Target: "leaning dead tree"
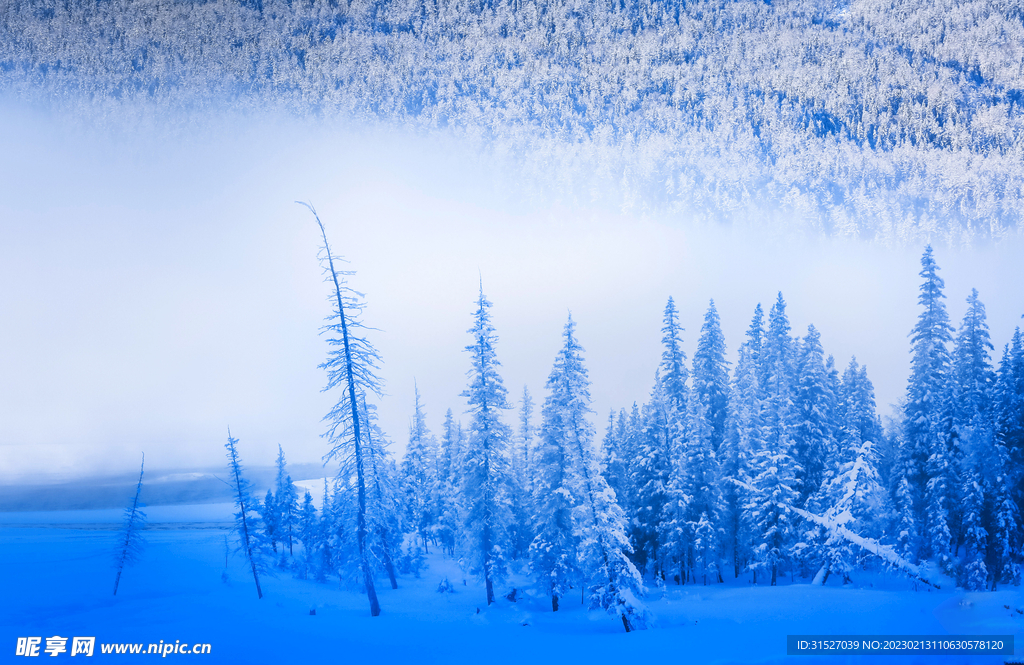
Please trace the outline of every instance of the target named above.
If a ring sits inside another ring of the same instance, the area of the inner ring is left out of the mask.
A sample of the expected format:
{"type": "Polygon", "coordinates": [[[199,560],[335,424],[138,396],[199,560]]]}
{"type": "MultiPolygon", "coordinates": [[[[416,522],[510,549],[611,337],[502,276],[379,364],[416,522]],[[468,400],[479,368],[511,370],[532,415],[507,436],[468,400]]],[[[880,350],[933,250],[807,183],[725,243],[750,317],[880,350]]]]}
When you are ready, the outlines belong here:
{"type": "Polygon", "coordinates": [[[115,565],[117,571],[113,595],[116,595],[123,570],[127,566],[136,563],[138,559],[144,544],[141,534],[146,518],[145,514],[141,509],[140,498],[144,466],[144,452],[140,468],[140,475],[132,505],[125,509],[122,535],[115,565]]]}
{"type": "Polygon", "coordinates": [[[251,497],[249,482],[243,477],[241,464],[236,447],[238,440],[232,437],[228,430],[228,442],[225,446],[229,463],[229,470],[232,480],[232,485],[237,511],[235,515],[236,529],[240,543],[240,549],[251,567],[259,599],[263,599],[259,578],[259,573],[264,569],[262,544],[252,517],[247,514],[255,510],[255,505],[251,497]]]}
{"type": "Polygon", "coordinates": [[[371,391],[379,396],[382,392],[380,379],[376,374],[381,357],[367,339],[355,333],[366,328],[357,316],[364,306],[360,295],[347,286],[344,277],[352,275],[353,271],[341,271],[335,264],[342,261],[331,252],[324,225],[312,205],[297,201],[312,213],[318,225],[323,242],[319,256],[326,280],[332,286],[330,300],[333,310],[322,330],[332,348],[326,361],[319,366],[328,373],[328,382],[323,391],[341,387],[340,399],[324,418],[328,425],[328,430],[324,435],[333,446],[324,461],[339,459],[342,467],[341,474],[354,474],[357,494],[357,518],[356,531],[359,559],[362,577],[370,605],[371,616],[379,616],[380,610],[369,559],[367,540],[367,488],[364,442],[368,425],[364,420],[357,397],[371,391]]]}

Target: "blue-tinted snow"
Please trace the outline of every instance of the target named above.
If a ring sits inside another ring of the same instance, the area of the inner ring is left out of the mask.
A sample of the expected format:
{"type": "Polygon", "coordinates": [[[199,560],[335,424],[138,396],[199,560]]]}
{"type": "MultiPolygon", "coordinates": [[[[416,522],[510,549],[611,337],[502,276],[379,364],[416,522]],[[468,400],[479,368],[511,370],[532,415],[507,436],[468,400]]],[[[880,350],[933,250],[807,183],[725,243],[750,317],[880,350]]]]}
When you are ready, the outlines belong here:
{"type": "MultiPolygon", "coordinates": [[[[0,661],[8,662],[19,636],[95,636],[98,642],[209,642],[213,648],[208,663],[287,663],[350,662],[459,664],[629,662],[726,663],[900,663],[1001,663],[1001,657],[785,657],[786,634],[805,634],[1013,634],[1024,639],[1023,593],[1012,587],[994,593],[912,590],[908,579],[855,575],[856,584],[846,587],[783,582],[779,587],[751,586],[746,577],[723,585],[652,588],[647,600],[657,619],[648,631],[625,634],[611,616],[587,611],[569,596],[557,614],[551,614],[548,598],[529,593],[516,604],[503,599],[487,609],[481,585],[471,576],[464,587],[458,565],[433,553],[421,580],[401,576],[397,592],[379,584],[383,615],[371,619],[364,595],[337,585],[294,579],[287,571],[261,581],[266,597],[259,601],[241,556],[225,553],[226,528],[147,530],[147,546],[139,564],[126,570],[117,597],[112,596],[114,532],[75,528],[33,528],[32,519],[43,525],[116,522],[117,511],[0,514],[0,566],[5,602],[0,605],[0,661]],[[454,583],[455,593],[446,596],[435,591],[445,575],[454,583]]],[[[153,507],[149,523],[228,518],[229,505],[153,507]]]]}

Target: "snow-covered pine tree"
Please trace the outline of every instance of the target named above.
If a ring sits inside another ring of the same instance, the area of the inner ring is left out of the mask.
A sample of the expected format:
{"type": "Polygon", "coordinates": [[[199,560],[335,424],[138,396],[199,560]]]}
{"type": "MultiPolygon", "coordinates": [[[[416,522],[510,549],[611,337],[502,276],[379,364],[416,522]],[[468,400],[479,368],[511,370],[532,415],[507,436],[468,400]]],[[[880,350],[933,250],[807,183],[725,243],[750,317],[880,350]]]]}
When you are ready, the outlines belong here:
{"type": "Polygon", "coordinates": [[[256,512],[256,507],[250,493],[251,485],[243,476],[242,467],[236,446],[238,440],[232,437],[229,429],[226,447],[229,466],[229,476],[236,509],[235,516],[235,529],[239,542],[239,548],[251,568],[259,599],[263,598],[258,574],[266,572],[266,545],[265,538],[261,537],[259,519],[256,512]]]}
{"type": "Polygon", "coordinates": [[[687,384],[689,373],[685,365],[686,355],[682,348],[681,329],[678,320],[678,315],[673,298],[669,297],[663,316],[662,339],[663,350],[659,370],[665,394],[674,424],[680,423],[685,413],[688,389],[687,384]]]}
{"type": "Polygon", "coordinates": [[[366,444],[363,448],[368,487],[367,532],[372,542],[370,549],[388,576],[392,589],[398,588],[395,570],[395,558],[401,546],[401,530],[399,522],[400,511],[398,498],[399,492],[395,464],[388,450],[389,442],[377,423],[375,406],[367,404],[364,394],[361,399],[366,431],[366,444]]]}
{"type": "Polygon", "coordinates": [[[950,482],[956,483],[949,496],[949,523],[954,551],[967,542],[967,498],[964,492],[973,490],[968,477],[972,477],[983,487],[989,482],[994,464],[992,443],[996,410],[992,406],[996,375],[992,368],[990,351],[994,349],[990,339],[985,310],[975,288],[967,298],[968,307],[955,339],[951,364],[950,407],[951,433],[949,450],[952,457],[950,482]]]}
{"type": "MultiPolygon", "coordinates": [[[[1016,393],[1014,370],[1010,343],[1004,346],[993,393],[994,463],[994,473],[987,493],[993,499],[992,512],[992,539],[990,543],[993,562],[993,591],[999,582],[1010,583],[1015,582],[1015,544],[1020,542],[1018,532],[1020,511],[1014,497],[1020,470],[1014,472],[1012,446],[1021,444],[1022,431],[1017,422],[1017,418],[1022,405],[1016,393]]],[[[1020,334],[1019,328],[1014,334],[1013,343],[1019,346],[1020,334]]]]}
{"type": "Polygon", "coordinates": [[[803,472],[797,477],[798,505],[806,505],[808,499],[821,489],[824,482],[828,454],[833,448],[836,396],[831,392],[818,331],[810,324],[804,338],[799,342],[795,371],[794,411],[795,421],[793,432],[795,461],[803,472]]]}
{"type": "Polygon", "coordinates": [[[693,576],[692,569],[698,567],[697,574],[705,575],[710,567],[717,572],[718,566],[720,506],[719,485],[719,465],[713,447],[713,428],[707,416],[709,410],[703,399],[693,394],[688,401],[684,427],[684,435],[668,486],[668,499],[661,526],[666,557],[670,557],[676,562],[680,584],[693,576]],[[698,547],[698,532],[703,529],[700,542],[698,547]]]}
{"type": "Polygon", "coordinates": [[[276,505],[275,497],[271,488],[269,487],[262,503],[257,500],[255,508],[260,514],[262,526],[264,534],[275,555],[277,551],[278,531],[278,523],[279,517],[276,505]]]}
{"type": "Polygon", "coordinates": [[[961,584],[967,591],[980,591],[985,589],[988,577],[988,572],[985,562],[988,546],[988,533],[983,524],[984,494],[977,469],[972,465],[967,465],[963,470],[964,486],[962,491],[963,501],[963,521],[965,553],[961,565],[961,584]]]}
{"type": "Polygon", "coordinates": [[[672,402],[666,392],[664,383],[658,370],[649,402],[642,407],[640,418],[641,425],[636,437],[633,457],[630,461],[628,485],[633,493],[628,504],[631,530],[630,538],[634,546],[634,559],[644,574],[660,574],[665,563],[659,535],[660,525],[668,498],[668,486],[672,465],[673,436],[678,436],[681,428],[677,425],[672,402]]]}
{"type": "Polygon", "coordinates": [[[295,571],[297,576],[302,579],[307,579],[311,571],[315,570],[315,558],[318,547],[317,538],[319,531],[317,513],[310,492],[306,490],[298,515],[298,523],[297,536],[302,545],[302,551],[295,571]]]}
{"type": "Polygon", "coordinates": [[[641,599],[645,592],[640,574],[628,556],[632,549],[627,537],[625,516],[601,473],[593,442],[594,428],[590,421],[590,382],[582,357],[583,349],[576,340],[574,334],[575,325],[570,316],[564,330],[564,344],[549,380],[552,407],[559,412],[555,421],[561,424],[552,430],[562,439],[565,451],[572,458],[568,486],[575,486],[573,529],[582,577],[590,593],[590,607],[603,609],[619,617],[626,631],[647,628],[648,613],[641,599]]]}
{"type": "Polygon", "coordinates": [[[144,453],[140,467],[140,474],[132,504],[125,509],[123,519],[122,528],[119,534],[117,551],[115,557],[116,578],[113,595],[116,595],[124,568],[137,562],[144,546],[144,539],[141,532],[145,525],[146,516],[142,509],[140,499],[144,467],[144,453]]]}
{"type": "Polygon", "coordinates": [[[996,472],[990,485],[989,494],[993,499],[992,512],[992,538],[989,543],[993,563],[992,574],[992,590],[996,590],[999,582],[1010,583],[1015,582],[1014,558],[1014,543],[1017,537],[1018,513],[1012,498],[1008,472],[1009,456],[1004,445],[996,440],[996,472]]]}
{"type": "Polygon", "coordinates": [[[462,394],[467,400],[471,416],[470,429],[463,454],[462,471],[463,533],[471,566],[483,574],[488,605],[494,602],[494,584],[503,580],[507,572],[506,556],[509,526],[512,520],[509,497],[509,452],[511,429],[501,418],[501,412],[511,408],[507,399],[507,391],[498,372],[499,364],[495,350],[497,336],[490,319],[490,303],[484,296],[481,284],[473,326],[469,331],[474,340],[466,349],[472,356],[468,387],[462,394]]]}
{"type": "Polygon", "coordinates": [[[329,491],[327,477],[324,481],[323,499],[319,519],[317,525],[317,533],[315,539],[317,547],[314,560],[315,581],[322,583],[326,582],[327,576],[333,572],[333,555],[331,541],[334,518],[331,502],[331,495],[329,491]]]}
{"type": "Polygon", "coordinates": [[[434,483],[433,475],[437,445],[426,424],[426,418],[417,385],[414,384],[414,412],[410,426],[409,440],[401,466],[403,507],[405,513],[406,529],[418,537],[420,545],[425,552],[429,552],[429,536],[434,525],[435,517],[432,510],[431,494],[434,483]]]}
{"type": "MultiPolygon", "coordinates": [[[[841,446],[840,466],[837,473],[823,490],[820,503],[827,507],[824,517],[832,527],[841,526],[858,535],[874,538],[876,531],[875,527],[884,497],[877,470],[877,455],[874,442],[862,441],[859,428],[847,426],[841,446]]],[[[815,581],[824,584],[832,574],[842,575],[844,583],[848,582],[855,565],[857,552],[850,541],[832,529],[826,529],[823,535],[824,543],[821,548],[821,567],[815,581]]]]}
{"type": "MultiPolygon", "coordinates": [[[[609,423],[602,445],[602,463],[608,484],[615,492],[620,505],[627,515],[631,514],[629,501],[629,497],[633,495],[629,487],[631,463],[635,458],[634,451],[630,444],[636,437],[629,425],[630,420],[624,408],[616,415],[613,408],[609,415],[609,423]]],[[[637,405],[633,403],[633,412],[638,420],[639,414],[637,405]]]]}
{"type": "Polygon", "coordinates": [[[524,385],[523,396],[520,404],[519,425],[510,460],[511,469],[510,490],[511,507],[513,519],[510,531],[511,554],[514,559],[523,558],[527,555],[534,537],[533,516],[535,512],[533,504],[533,473],[530,459],[533,434],[533,428],[530,420],[533,410],[533,404],[528,388],[524,385]]]}
{"type": "Polygon", "coordinates": [[[795,536],[795,515],[786,507],[795,504],[799,496],[796,486],[798,478],[802,471],[793,458],[793,346],[788,319],[785,312],[785,303],[780,292],[772,308],[762,354],[762,448],[753,453],[751,461],[752,485],[757,492],[748,498],[748,508],[754,527],[758,567],[770,572],[772,586],[776,585],[778,573],[782,565],[789,557],[789,547],[795,536]]]}
{"type": "Polygon", "coordinates": [[[344,277],[353,273],[337,269],[327,238],[325,228],[312,205],[299,202],[310,210],[318,225],[323,242],[319,258],[325,274],[325,280],[332,285],[330,300],[333,310],[322,330],[330,335],[328,342],[332,348],[327,360],[319,366],[328,373],[328,382],[323,391],[340,388],[339,400],[324,418],[328,423],[328,430],[324,435],[333,446],[324,460],[339,459],[341,463],[341,472],[354,474],[354,489],[357,497],[356,518],[356,538],[363,583],[369,600],[371,616],[379,616],[380,610],[367,550],[366,536],[367,488],[362,450],[365,425],[360,414],[358,396],[371,392],[380,395],[380,380],[376,374],[380,359],[379,354],[366,338],[356,335],[357,331],[366,328],[357,316],[363,307],[359,294],[346,285],[344,277]]]}
{"type": "Polygon", "coordinates": [[[540,434],[534,453],[536,475],[534,479],[536,516],[534,526],[536,533],[529,550],[532,572],[537,575],[543,592],[551,597],[552,611],[558,611],[560,599],[565,596],[570,588],[580,583],[579,556],[573,522],[573,509],[582,500],[579,469],[575,468],[575,450],[571,447],[582,423],[574,419],[579,416],[578,405],[571,402],[579,400],[579,377],[565,374],[574,368],[566,362],[566,349],[564,345],[557,355],[554,366],[547,380],[548,395],[542,405],[540,434]]]}
{"type": "Polygon", "coordinates": [[[953,332],[943,300],[944,282],[939,275],[930,244],[922,255],[920,275],[923,279],[918,300],[922,310],[911,333],[912,353],[911,371],[902,421],[904,426],[901,470],[906,476],[918,506],[916,520],[926,526],[922,534],[927,554],[937,559],[942,567],[948,570],[952,563],[950,536],[948,495],[950,488],[948,478],[951,471],[949,444],[950,433],[948,387],[950,368],[949,345],[953,332]]]}
{"type": "Polygon", "coordinates": [[[275,485],[274,503],[272,513],[275,520],[275,528],[278,538],[283,545],[287,545],[289,554],[293,555],[293,542],[296,536],[298,513],[298,493],[286,471],[286,462],[283,449],[279,443],[279,453],[276,464],[277,470],[275,485]]]}
{"type": "Polygon", "coordinates": [[[461,426],[455,420],[451,409],[447,409],[445,418],[439,456],[442,461],[439,472],[440,494],[440,504],[437,509],[438,521],[437,537],[441,546],[450,556],[454,556],[456,543],[460,532],[459,499],[461,485],[462,435],[461,426]]]}
{"type": "Polygon", "coordinates": [[[753,455],[762,448],[760,365],[763,342],[763,310],[758,303],[744,342],[737,351],[739,356],[731,387],[726,435],[719,455],[723,481],[722,490],[726,550],[730,553],[736,578],[751,559],[753,548],[753,530],[748,509],[751,499],[749,488],[752,480],[750,476],[753,455]]]}
{"type": "Polygon", "coordinates": [[[991,416],[992,389],[996,378],[992,368],[990,352],[995,349],[991,343],[984,304],[980,301],[978,291],[974,288],[967,300],[968,307],[956,337],[952,362],[953,387],[952,392],[952,416],[955,427],[968,426],[977,414],[991,416]]]}
{"type": "Polygon", "coordinates": [[[861,367],[854,356],[843,374],[840,384],[837,408],[837,419],[840,429],[856,428],[862,441],[870,441],[876,444],[876,451],[883,437],[882,427],[878,417],[873,385],[868,377],[866,365],[861,367]]]}
{"type": "Polygon", "coordinates": [[[727,411],[730,388],[729,383],[729,363],[726,359],[726,345],[718,314],[713,300],[711,300],[705,316],[693,361],[693,387],[692,394],[701,398],[707,406],[708,411],[707,418],[712,428],[712,449],[717,453],[725,437],[727,411]]]}

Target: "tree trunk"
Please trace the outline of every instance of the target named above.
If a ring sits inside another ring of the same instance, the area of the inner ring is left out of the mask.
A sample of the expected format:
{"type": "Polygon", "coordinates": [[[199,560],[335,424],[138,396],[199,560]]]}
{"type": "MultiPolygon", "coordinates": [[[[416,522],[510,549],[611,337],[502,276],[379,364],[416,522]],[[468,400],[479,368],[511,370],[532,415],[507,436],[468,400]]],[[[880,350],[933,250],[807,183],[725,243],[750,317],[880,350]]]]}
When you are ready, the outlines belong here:
{"type": "Polygon", "coordinates": [[[324,227],[314,212],[322,233],[330,269],[334,283],[346,365],[346,377],[352,421],[354,448],[357,476],[358,511],[357,516],[357,539],[360,561],[372,616],[377,617],[380,613],[380,608],[375,589],[366,549],[366,493],[361,444],[361,433],[352,357],[348,329],[348,323],[336,270],[335,270],[324,227]]]}
{"type": "Polygon", "coordinates": [[[393,591],[398,588],[390,547],[385,531],[382,527],[379,531],[379,537],[381,538],[382,546],[383,562],[393,591]]]}
{"type": "Polygon", "coordinates": [[[553,612],[557,612],[559,608],[558,600],[558,596],[556,594],[552,594],[551,598],[552,606],[552,610],[553,612]]]}

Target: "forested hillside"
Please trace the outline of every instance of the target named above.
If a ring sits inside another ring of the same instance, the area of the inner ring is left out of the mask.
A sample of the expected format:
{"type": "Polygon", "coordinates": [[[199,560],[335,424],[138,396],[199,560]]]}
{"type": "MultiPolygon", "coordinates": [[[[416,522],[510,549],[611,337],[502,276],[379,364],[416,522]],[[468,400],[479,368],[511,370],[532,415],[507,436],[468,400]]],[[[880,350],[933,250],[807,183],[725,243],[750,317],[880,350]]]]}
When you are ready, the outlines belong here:
{"type": "Polygon", "coordinates": [[[115,115],[143,107],[198,112],[218,107],[287,109],[301,115],[395,121],[421,128],[452,128],[502,153],[520,154],[560,171],[590,172],[623,188],[624,205],[652,206],[712,221],[766,215],[831,233],[900,242],[928,237],[958,243],[1019,233],[1024,200],[1024,11],[1017,3],[994,0],[863,0],[847,3],[825,0],[655,2],[396,0],[129,1],[5,0],[0,11],[0,89],[8,95],[115,115]]]}

